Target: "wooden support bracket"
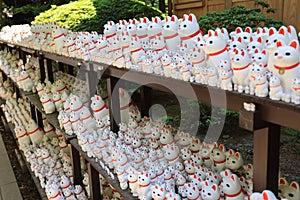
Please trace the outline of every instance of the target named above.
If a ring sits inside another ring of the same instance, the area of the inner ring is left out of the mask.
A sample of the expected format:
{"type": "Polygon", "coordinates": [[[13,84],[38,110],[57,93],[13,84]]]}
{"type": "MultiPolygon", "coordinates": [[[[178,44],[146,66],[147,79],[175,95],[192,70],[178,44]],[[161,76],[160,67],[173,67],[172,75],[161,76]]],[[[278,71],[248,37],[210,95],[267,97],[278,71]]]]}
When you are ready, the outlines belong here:
{"type": "Polygon", "coordinates": [[[73,171],[74,183],[74,185],[82,185],[82,176],[81,172],[80,157],[79,151],[72,145],[71,146],[71,159],[73,171]]]}
{"type": "Polygon", "coordinates": [[[242,108],[239,112],[239,127],[243,128],[244,129],[249,131],[253,131],[259,129],[260,129],[267,126],[267,123],[259,119],[259,117],[260,111],[249,111],[242,108]]]}
{"type": "Polygon", "coordinates": [[[266,122],[260,119],[260,111],[248,111],[242,108],[239,112],[239,125],[240,127],[253,132],[253,164],[254,168],[253,173],[254,184],[253,189],[256,192],[261,192],[266,189],[271,190],[274,194],[278,194],[278,183],[279,161],[280,137],[280,126],[278,125],[266,122]]]}
{"type": "Polygon", "coordinates": [[[99,172],[89,163],[88,162],[88,167],[89,181],[90,199],[95,200],[102,200],[102,197],[100,191],[100,185],[99,172]]]}
{"type": "Polygon", "coordinates": [[[112,77],[111,77],[107,79],[107,87],[108,95],[109,113],[111,130],[115,132],[118,132],[119,129],[118,124],[121,120],[120,113],[120,107],[119,90],[119,86],[117,83],[119,79],[112,77]]]}

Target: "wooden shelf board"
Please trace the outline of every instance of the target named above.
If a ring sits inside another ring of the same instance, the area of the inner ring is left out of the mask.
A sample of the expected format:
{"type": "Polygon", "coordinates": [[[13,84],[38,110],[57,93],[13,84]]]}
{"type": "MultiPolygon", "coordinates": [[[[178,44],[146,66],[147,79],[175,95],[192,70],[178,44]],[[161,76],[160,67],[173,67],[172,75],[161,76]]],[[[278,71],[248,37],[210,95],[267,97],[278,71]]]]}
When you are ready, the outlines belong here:
{"type": "Polygon", "coordinates": [[[39,112],[43,113],[43,114],[52,125],[53,127],[54,125],[55,129],[59,129],[63,134],[67,141],[68,141],[75,138],[76,137],[75,135],[71,135],[71,136],[65,133],[65,131],[60,128],[59,123],[57,118],[58,114],[58,112],[56,112],[49,114],[45,114],[43,107],[41,103],[38,95],[36,94],[30,94],[25,96],[32,102],[35,107],[39,110],[39,112]]]}
{"type": "Polygon", "coordinates": [[[120,185],[116,175],[114,175],[115,178],[113,179],[109,176],[103,168],[98,164],[94,158],[92,158],[88,157],[87,153],[83,152],[81,149],[81,148],[78,143],[77,139],[72,139],[74,140],[70,140],[71,145],[78,151],[80,152],[80,153],[85,159],[87,161],[107,180],[108,180],[111,185],[127,200],[135,200],[138,198],[133,197],[129,189],[123,190],[120,187],[120,185]]]}

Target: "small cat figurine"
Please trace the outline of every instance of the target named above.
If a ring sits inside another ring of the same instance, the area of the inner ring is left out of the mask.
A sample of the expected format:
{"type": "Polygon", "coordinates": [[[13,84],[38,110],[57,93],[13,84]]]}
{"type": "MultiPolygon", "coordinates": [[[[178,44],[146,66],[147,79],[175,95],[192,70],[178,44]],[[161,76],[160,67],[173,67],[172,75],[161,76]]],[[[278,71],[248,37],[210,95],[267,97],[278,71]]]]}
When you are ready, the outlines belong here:
{"type": "Polygon", "coordinates": [[[281,81],[280,80],[277,76],[274,75],[270,77],[269,82],[269,95],[270,99],[275,100],[281,100],[283,94],[283,90],[281,85],[281,81]]]}
{"type": "Polygon", "coordinates": [[[206,181],[205,181],[202,187],[201,194],[202,200],[221,200],[220,195],[220,193],[219,188],[217,184],[212,184],[212,185],[210,184],[206,181]]]}
{"type": "Polygon", "coordinates": [[[251,62],[250,58],[247,52],[243,49],[237,50],[239,49],[235,49],[235,54],[232,59],[233,79],[234,86],[234,90],[236,90],[240,93],[242,93],[244,90],[246,94],[250,92],[249,85],[250,80],[249,79],[249,75],[250,67],[249,67],[251,62]]]}
{"type": "Polygon", "coordinates": [[[243,159],[240,153],[238,152],[236,152],[236,153],[228,155],[226,158],[226,162],[225,167],[228,169],[233,170],[237,170],[243,166],[243,159]]]}
{"type": "Polygon", "coordinates": [[[268,94],[268,84],[267,77],[265,75],[261,74],[257,74],[255,78],[255,95],[259,97],[266,97],[268,94]]]}
{"type": "Polygon", "coordinates": [[[278,196],[282,198],[286,198],[290,200],[299,200],[300,198],[300,192],[299,185],[298,183],[294,181],[289,184],[288,183],[285,178],[280,178],[279,181],[279,185],[278,194],[279,192],[278,196]]]}
{"type": "Polygon", "coordinates": [[[292,103],[296,104],[300,104],[300,77],[297,77],[296,79],[295,77],[292,83],[292,94],[291,99],[292,103]]]}

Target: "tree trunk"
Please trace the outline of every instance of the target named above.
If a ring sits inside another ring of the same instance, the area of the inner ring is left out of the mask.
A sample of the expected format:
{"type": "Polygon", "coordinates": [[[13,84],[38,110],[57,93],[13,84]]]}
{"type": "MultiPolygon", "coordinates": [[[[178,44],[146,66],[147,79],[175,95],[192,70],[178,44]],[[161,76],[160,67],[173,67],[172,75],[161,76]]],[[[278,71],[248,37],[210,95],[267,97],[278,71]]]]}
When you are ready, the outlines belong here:
{"type": "Polygon", "coordinates": [[[165,0],[159,0],[159,10],[160,10],[164,13],[166,13],[166,7],[165,0]]]}

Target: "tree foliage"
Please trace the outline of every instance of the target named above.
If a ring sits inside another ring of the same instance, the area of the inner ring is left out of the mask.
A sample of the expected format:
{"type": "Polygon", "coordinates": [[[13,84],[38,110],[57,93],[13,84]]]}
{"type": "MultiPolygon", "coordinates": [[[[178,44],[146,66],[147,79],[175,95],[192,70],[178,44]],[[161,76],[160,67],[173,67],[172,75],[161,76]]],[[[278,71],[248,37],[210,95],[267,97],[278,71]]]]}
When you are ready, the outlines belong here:
{"type": "Polygon", "coordinates": [[[199,23],[201,30],[206,34],[210,29],[214,30],[218,27],[223,27],[227,28],[228,32],[234,31],[236,27],[241,26],[243,29],[248,26],[253,28],[255,31],[257,27],[273,27],[278,28],[283,25],[284,25],[283,21],[271,19],[266,17],[262,12],[261,8],[247,8],[243,6],[234,6],[227,10],[211,12],[204,16],[200,16],[199,23]]]}
{"type": "Polygon", "coordinates": [[[38,15],[38,14],[47,10],[50,9],[52,4],[59,5],[70,2],[68,1],[70,0],[25,0],[19,1],[3,0],[3,4],[2,5],[4,9],[3,11],[2,24],[3,25],[22,24],[29,23],[34,20],[34,17],[38,15]]]}
{"type": "Polygon", "coordinates": [[[108,21],[112,21],[117,22],[121,19],[128,19],[144,17],[162,16],[162,13],[158,10],[139,1],[135,0],[77,0],[64,5],[58,6],[53,6],[48,10],[38,15],[32,23],[47,22],[56,21],[59,25],[63,25],[67,27],[73,31],[94,31],[103,32],[103,28],[104,24],[108,21]]]}

